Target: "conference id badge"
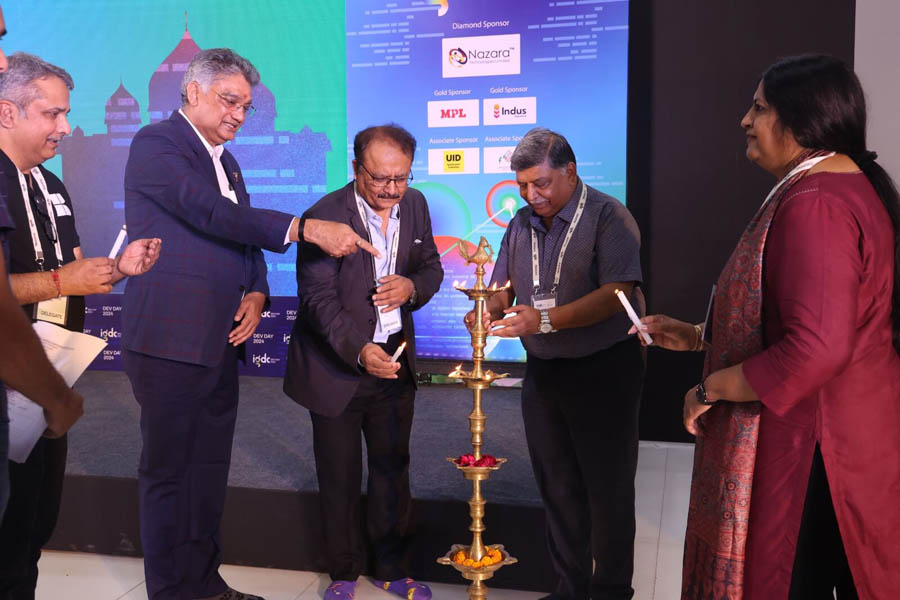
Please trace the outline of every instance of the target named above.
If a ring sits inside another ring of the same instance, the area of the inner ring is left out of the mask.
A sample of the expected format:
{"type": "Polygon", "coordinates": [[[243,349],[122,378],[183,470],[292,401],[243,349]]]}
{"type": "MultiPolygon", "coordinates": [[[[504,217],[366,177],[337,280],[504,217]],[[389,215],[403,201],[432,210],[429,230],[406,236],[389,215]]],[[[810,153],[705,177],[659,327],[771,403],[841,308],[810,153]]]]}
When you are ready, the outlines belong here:
{"type": "Polygon", "coordinates": [[[68,302],[69,298],[66,296],[50,299],[34,304],[33,319],[47,322],[58,325],[65,326],[68,308],[68,302]]]}
{"type": "Polygon", "coordinates": [[[532,306],[538,310],[545,310],[553,308],[556,306],[556,297],[554,293],[546,293],[542,294],[534,294],[532,297],[532,306]]]}
{"type": "Polygon", "coordinates": [[[380,330],[383,332],[389,332],[402,328],[401,315],[401,309],[397,308],[387,313],[381,313],[381,307],[377,307],[377,314],[380,326],[380,330]]]}

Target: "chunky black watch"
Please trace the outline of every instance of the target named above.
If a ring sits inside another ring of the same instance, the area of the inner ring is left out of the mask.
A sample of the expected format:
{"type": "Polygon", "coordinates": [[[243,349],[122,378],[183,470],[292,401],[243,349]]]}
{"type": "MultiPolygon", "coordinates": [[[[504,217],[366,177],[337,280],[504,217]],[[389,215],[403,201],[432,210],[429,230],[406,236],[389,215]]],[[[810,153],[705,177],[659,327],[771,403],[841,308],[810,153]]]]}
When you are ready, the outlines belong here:
{"type": "Polygon", "coordinates": [[[701,380],[696,387],[695,393],[698,402],[704,405],[712,405],[717,403],[717,400],[710,401],[707,395],[707,391],[705,387],[705,381],[701,380]]]}

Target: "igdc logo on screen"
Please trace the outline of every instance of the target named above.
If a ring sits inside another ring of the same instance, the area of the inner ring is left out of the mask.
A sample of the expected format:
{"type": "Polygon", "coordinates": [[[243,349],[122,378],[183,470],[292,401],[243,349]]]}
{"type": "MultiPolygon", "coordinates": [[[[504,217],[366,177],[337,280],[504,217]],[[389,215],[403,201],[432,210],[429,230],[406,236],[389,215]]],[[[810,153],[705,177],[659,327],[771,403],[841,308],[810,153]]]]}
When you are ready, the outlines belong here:
{"type": "Polygon", "coordinates": [[[254,354],[251,361],[257,368],[261,368],[263,365],[267,365],[276,364],[280,360],[274,357],[270,357],[267,353],[263,353],[265,354],[259,355],[254,354]]]}

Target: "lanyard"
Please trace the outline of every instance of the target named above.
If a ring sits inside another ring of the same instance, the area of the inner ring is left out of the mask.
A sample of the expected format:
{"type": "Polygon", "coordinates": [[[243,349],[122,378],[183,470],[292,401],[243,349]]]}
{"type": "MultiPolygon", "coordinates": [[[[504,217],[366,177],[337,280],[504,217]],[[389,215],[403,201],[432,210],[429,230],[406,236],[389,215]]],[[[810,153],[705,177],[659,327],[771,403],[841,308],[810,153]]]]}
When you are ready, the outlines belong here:
{"type": "Polygon", "coordinates": [[[803,161],[782,178],[771,190],[761,205],[765,206],[781,187],[783,184],[797,174],[810,169],[820,162],[832,157],[836,154],[832,152],[826,155],[812,158],[803,161]]]}
{"type": "MultiPolygon", "coordinates": [[[[44,255],[32,209],[27,183],[23,173],[17,169],[17,173],[24,202],[37,265],[41,272],[44,268],[44,255]]],[[[58,267],[63,266],[63,257],[55,220],[55,208],[50,200],[50,196],[44,179],[38,167],[34,167],[29,171],[37,183],[43,197],[51,223],[55,239],[54,246],[58,267]]]]}
{"type": "MultiPolygon", "coordinates": [[[[555,293],[560,281],[563,259],[570,241],[582,215],[586,202],[587,186],[582,182],[582,190],[575,213],[569,226],[561,248],[557,258],[555,269],[555,274],[551,293],[555,293]]],[[[532,259],[532,273],[534,294],[540,289],[540,263],[538,243],[536,232],[532,226],[531,231],[532,259]]]]}
{"type": "MultiPolygon", "coordinates": [[[[389,253],[390,257],[388,274],[394,274],[396,266],[398,251],[398,243],[400,228],[398,223],[392,237],[389,253]]],[[[373,240],[370,229],[365,206],[359,194],[355,193],[358,211],[364,227],[369,241],[371,244],[373,240]]],[[[377,267],[374,255],[369,255],[372,261],[373,275],[376,281],[378,280],[377,267]]]]}

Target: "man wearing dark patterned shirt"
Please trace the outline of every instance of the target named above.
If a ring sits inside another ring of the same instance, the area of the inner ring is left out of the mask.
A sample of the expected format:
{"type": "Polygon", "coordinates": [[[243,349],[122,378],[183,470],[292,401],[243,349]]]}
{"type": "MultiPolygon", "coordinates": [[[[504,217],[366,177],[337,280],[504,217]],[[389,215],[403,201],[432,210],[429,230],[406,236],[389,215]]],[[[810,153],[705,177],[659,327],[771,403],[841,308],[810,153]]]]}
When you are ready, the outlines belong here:
{"type": "MultiPolygon", "coordinates": [[[[619,201],[588,186],[578,177],[574,153],[563,136],[540,127],[525,134],[510,160],[526,206],[517,212],[505,233],[491,280],[499,285],[510,282],[510,290],[492,297],[488,305],[491,335],[521,338],[528,357],[522,395],[523,420],[533,469],[546,509],[548,549],[559,581],[548,600],[582,600],[632,597],[633,549],[635,531],[634,480],[637,462],[639,401],[645,358],[638,341],[626,333],[630,324],[614,291],[620,290],[642,309],[639,231],[633,217],[619,201]]],[[[465,321],[471,327],[475,316],[470,312],[465,321]]]]}

